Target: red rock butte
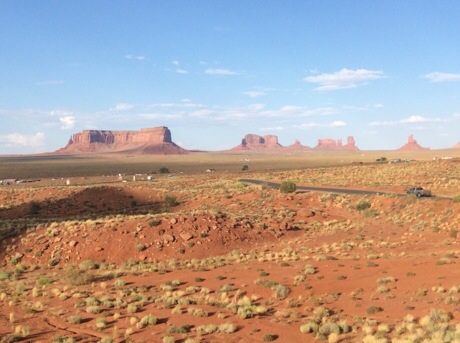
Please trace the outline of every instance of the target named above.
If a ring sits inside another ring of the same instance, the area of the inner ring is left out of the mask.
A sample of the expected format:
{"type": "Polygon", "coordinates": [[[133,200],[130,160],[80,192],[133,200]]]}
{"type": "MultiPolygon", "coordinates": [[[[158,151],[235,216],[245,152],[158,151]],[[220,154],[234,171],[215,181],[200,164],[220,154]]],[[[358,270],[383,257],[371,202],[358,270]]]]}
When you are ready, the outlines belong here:
{"type": "Polygon", "coordinates": [[[408,137],[408,142],[397,150],[398,151],[418,151],[429,150],[429,148],[427,148],[420,146],[414,138],[412,134],[408,137]]]}
{"type": "Polygon", "coordinates": [[[255,150],[267,148],[283,148],[278,142],[278,137],[275,135],[271,135],[261,136],[254,134],[248,134],[242,139],[241,144],[231,149],[231,150],[235,151],[248,150],[255,150]]]}
{"type": "Polygon", "coordinates": [[[66,147],[57,150],[56,153],[67,153],[71,154],[80,153],[120,153],[143,154],[186,154],[188,151],[175,144],[172,140],[170,130],[166,127],[155,127],[153,128],[144,128],[138,131],[122,131],[100,130],[86,130],[72,135],[66,147]]]}
{"type": "Polygon", "coordinates": [[[355,145],[355,140],[353,136],[348,136],[347,141],[348,142],[344,145],[342,144],[342,140],[340,139],[337,140],[328,138],[318,140],[318,144],[313,148],[316,150],[340,150],[357,151],[361,150],[355,145]]]}

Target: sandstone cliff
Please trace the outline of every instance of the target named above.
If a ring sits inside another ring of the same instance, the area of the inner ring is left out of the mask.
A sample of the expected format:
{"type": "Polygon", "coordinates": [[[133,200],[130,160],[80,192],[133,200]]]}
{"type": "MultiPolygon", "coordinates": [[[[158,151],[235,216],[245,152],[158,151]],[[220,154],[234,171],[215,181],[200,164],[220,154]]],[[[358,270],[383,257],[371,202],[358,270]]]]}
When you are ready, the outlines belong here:
{"type": "Polygon", "coordinates": [[[313,148],[316,150],[342,150],[355,151],[359,151],[359,148],[355,145],[355,141],[353,136],[349,136],[347,139],[347,142],[344,146],[341,139],[336,140],[334,139],[327,138],[318,140],[318,144],[313,148]]]}
{"type": "Polygon", "coordinates": [[[72,135],[66,147],[58,150],[57,153],[90,153],[94,152],[105,153],[113,153],[118,152],[122,153],[145,154],[184,154],[189,152],[175,144],[172,140],[170,130],[166,127],[156,127],[154,128],[145,128],[138,131],[122,131],[100,130],[86,130],[72,135]]]}
{"type": "Polygon", "coordinates": [[[414,151],[429,150],[429,148],[421,147],[414,138],[411,134],[408,138],[408,142],[397,150],[398,151],[414,151]]]}

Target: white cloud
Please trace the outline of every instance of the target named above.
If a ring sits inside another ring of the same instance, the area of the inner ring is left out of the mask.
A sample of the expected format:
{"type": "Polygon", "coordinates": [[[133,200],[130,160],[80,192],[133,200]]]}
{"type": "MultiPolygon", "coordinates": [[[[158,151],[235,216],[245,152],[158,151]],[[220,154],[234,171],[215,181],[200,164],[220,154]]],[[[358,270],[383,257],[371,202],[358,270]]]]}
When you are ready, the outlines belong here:
{"type": "Polygon", "coordinates": [[[343,121],[335,121],[331,123],[330,126],[333,127],[340,127],[347,126],[347,123],[343,121]]]}
{"type": "Polygon", "coordinates": [[[278,127],[268,127],[260,128],[260,131],[281,131],[285,129],[285,128],[281,126],[276,126],[278,127]]]}
{"type": "Polygon", "coordinates": [[[385,78],[384,72],[380,71],[361,69],[352,70],[344,68],[339,71],[331,74],[326,73],[313,76],[309,76],[303,79],[310,83],[314,83],[320,85],[315,89],[318,91],[329,91],[341,89],[352,88],[365,84],[367,81],[385,78]]]}
{"type": "Polygon", "coordinates": [[[240,73],[231,70],[225,69],[215,69],[209,68],[205,70],[205,73],[211,75],[237,75],[240,73]]]}
{"type": "Polygon", "coordinates": [[[187,70],[183,69],[176,69],[176,71],[175,69],[176,73],[183,74],[188,74],[189,72],[187,70]]]}
{"type": "Polygon", "coordinates": [[[17,133],[13,133],[6,135],[0,135],[0,145],[11,147],[19,147],[17,146],[26,147],[39,148],[44,145],[44,141],[45,135],[41,132],[39,132],[34,135],[26,135],[17,133]]]}
{"type": "Polygon", "coordinates": [[[70,129],[74,127],[75,121],[75,117],[73,116],[67,115],[69,116],[64,116],[59,118],[59,120],[61,123],[61,129],[70,129]]]}
{"type": "Polygon", "coordinates": [[[133,109],[135,106],[133,104],[127,103],[117,103],[114,109],[112,110],[119,111],[125,111],[133,109]]]}
{"type": "Polygon", "coordinates": [[[423,77],[431,81],[432,82],[443,82],[456,81],[460,81],[460,74],[447,73],[437,72],[433,72],[431,73],[425,74],[423,77]]]}
{"type": "Polygon", "coordinates": [[[435,122],[441,122],[445,121],[445,120],[438,118],[428,118],[416,115],[412,115],[407,118],[405,118],[395,121],[374,121],[369,123],[370,126],[392,126],[402,124],[426,123],[435,122]]]}
{"type": "Polygon", "coordinates": [[[248,91],[246,92],[241,93],[245,95],[246,95],[252,98],[255,98],[266,95],[266,93],[261,91],[248,91]]]}
{"type": "Polygon", "coordinates": [[[401,123],[413,123],[430,122],[435,120],[427,118],[420,116],[414,115],[407,118],[400,120],[401,123]]]}
{"type": "Polygon", "coordinates": [[[181,65],[180,64],[179,61],[175,60],[174,59],[171,63],[177,66],[181,65]]]}

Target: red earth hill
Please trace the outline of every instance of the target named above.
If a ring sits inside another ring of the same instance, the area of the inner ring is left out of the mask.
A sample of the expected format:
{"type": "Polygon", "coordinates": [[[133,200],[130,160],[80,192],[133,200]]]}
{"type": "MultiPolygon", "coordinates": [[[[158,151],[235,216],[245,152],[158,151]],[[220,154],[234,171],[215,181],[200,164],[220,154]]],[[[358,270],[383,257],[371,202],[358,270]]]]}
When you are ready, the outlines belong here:
{"type": "Polygon", "coordinates": [[[188,151],[175,144],[172,140],[170,130],[166,127],[156,127],[152,128],[144,128],[138,131],[122,131],[100,130],[86,130],[72,135],[66,147],[57,150],[56,153],[67,153],[71,154],[76,153],[120,153],[143,154],[162,154],[166,155],[173,154],[186,154],[188,151]]]}
{"type": "Polygon", "coordinates": [[[420,146],[411,134],[408,138],[408,142],[397,150],[398,151],[416,151],[429,150],[429,148],[427,148],[420,146]]]}

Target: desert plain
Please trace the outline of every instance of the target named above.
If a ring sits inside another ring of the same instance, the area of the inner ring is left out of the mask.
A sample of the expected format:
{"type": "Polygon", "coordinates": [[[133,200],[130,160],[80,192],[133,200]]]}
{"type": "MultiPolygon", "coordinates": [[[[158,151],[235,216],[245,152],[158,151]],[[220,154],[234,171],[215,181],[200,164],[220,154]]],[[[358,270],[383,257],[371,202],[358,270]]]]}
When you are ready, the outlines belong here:
{"type": "Polygon", "coordinates": [[[181,156],[11,157],[0,158],[0,179],[20,179],[26,182],[0,186],[0,342],[317,342],[460,342],[460,150],[414,152],[372,152],[308,153],[289,156],[230,154],[225,156],[199,153],[181,156]],[[335,188],[338,192],[282,191],[267,182],[282,183],[287,181],[296,185],[335,188]],[[419,185],[430,189],[434,197],[420,198],[405,194],[407,188],[419,185]],[[380,156],[411,160],[404,163],[375,163],[380,156]],[[347,189],[375,191],[380,194],[346,194],[347,189]],[[259,185],[241,181],[242,179],[263,180],[259,185]]]}

